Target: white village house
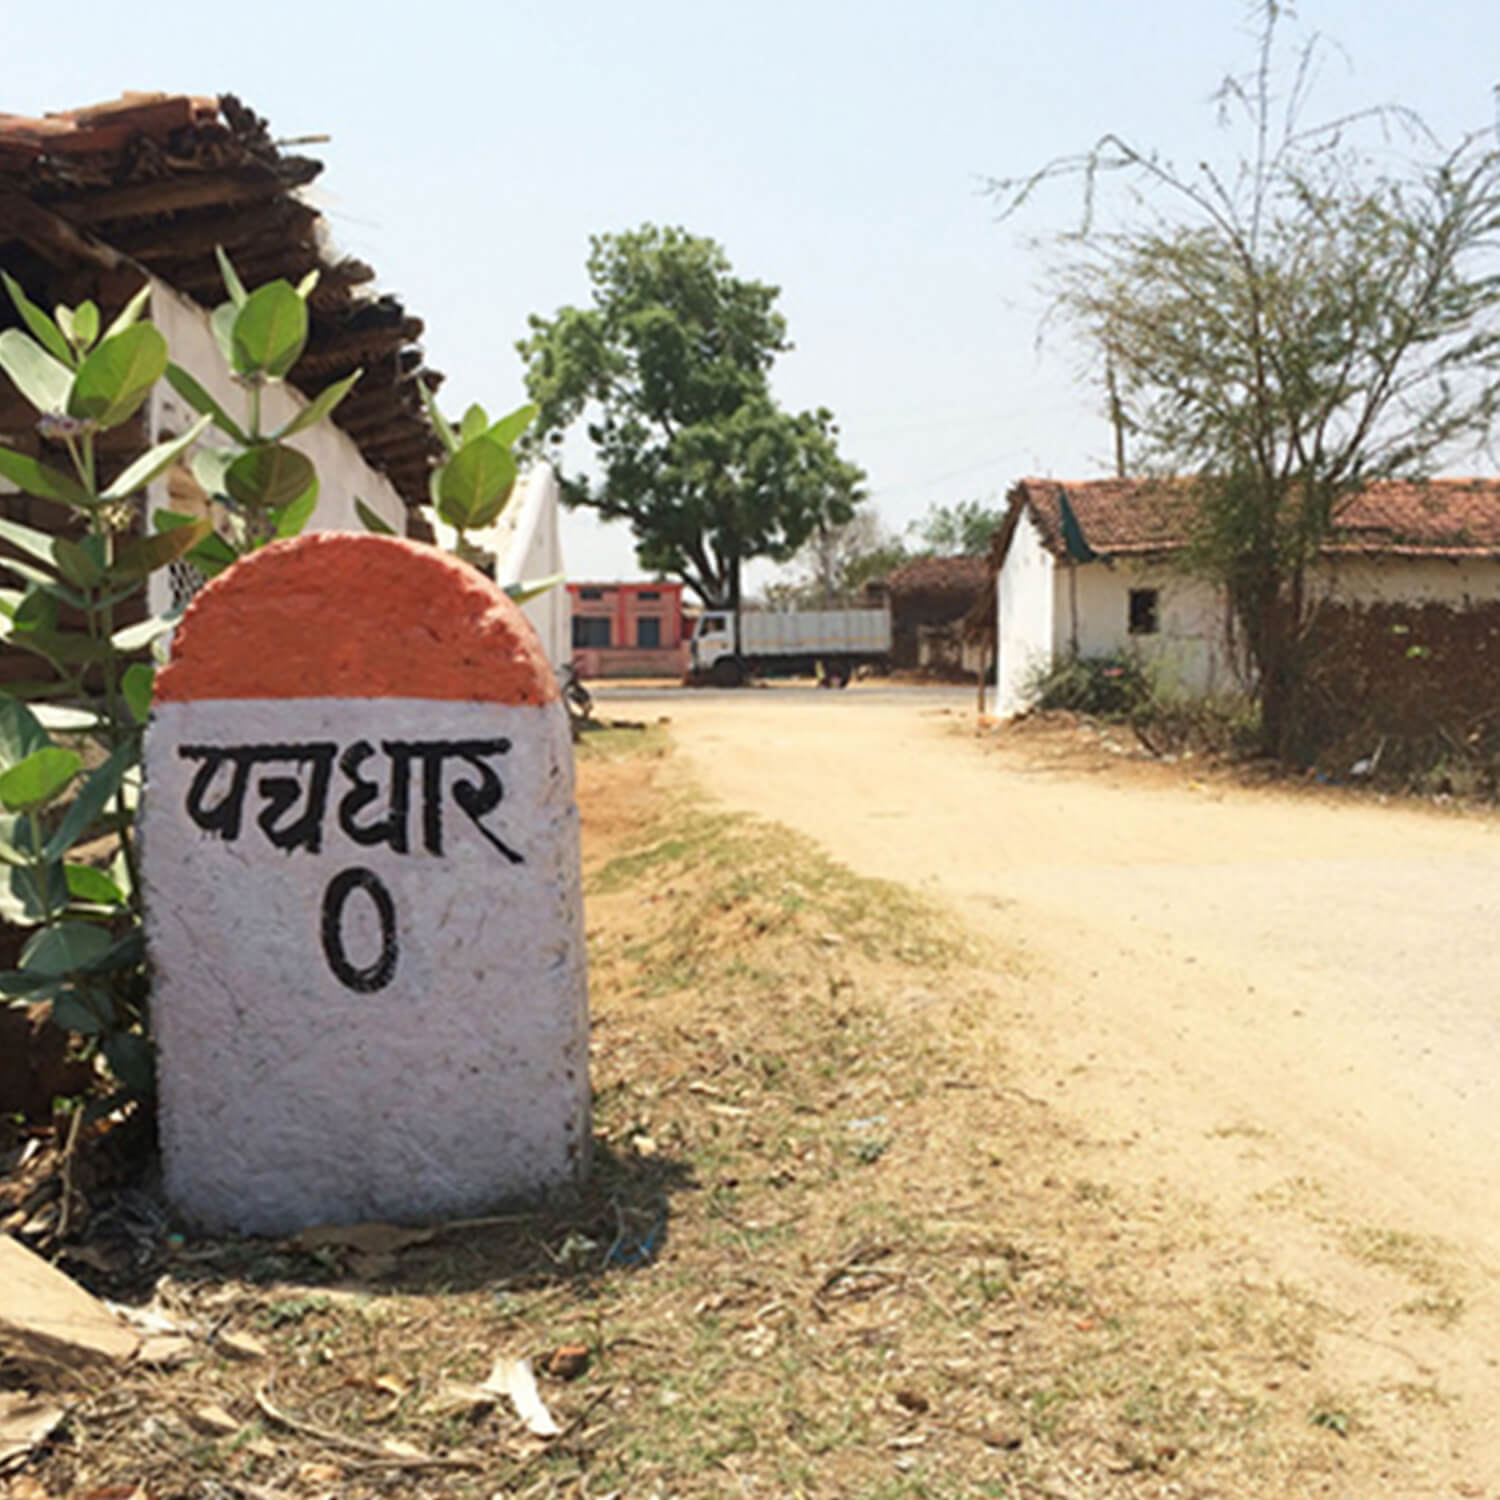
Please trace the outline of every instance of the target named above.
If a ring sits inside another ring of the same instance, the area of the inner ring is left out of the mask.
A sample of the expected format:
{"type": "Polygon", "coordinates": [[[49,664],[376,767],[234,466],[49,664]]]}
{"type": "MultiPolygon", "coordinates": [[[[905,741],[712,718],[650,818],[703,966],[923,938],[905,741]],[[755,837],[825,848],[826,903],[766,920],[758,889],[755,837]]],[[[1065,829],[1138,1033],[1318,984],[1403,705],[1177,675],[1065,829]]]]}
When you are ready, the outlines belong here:
{"type": "MultiPolygon", "coordinates": [[[[1006,515],[992,545],[996,679],[990,711],[1003,718],[1028,708],[1040,672],[1071,657],[1131,656],[1150,669],[1165,688],[1191,697],[1242,687],[1243,654],[1235,649],[1230,614],[1222,590],[1187,574],[1179,563],[1186,536],[1186,491],[1175,484],[1136,479],[1074,481],[1023,478],[1010,490],[1006,515]]],[[[1500,602],[1500,479],[1436,479],[1373,484],[1344,510],[1309,582],[1318,595],[1345,605],[1440,605],[1459,611],[1500,602]]]]}

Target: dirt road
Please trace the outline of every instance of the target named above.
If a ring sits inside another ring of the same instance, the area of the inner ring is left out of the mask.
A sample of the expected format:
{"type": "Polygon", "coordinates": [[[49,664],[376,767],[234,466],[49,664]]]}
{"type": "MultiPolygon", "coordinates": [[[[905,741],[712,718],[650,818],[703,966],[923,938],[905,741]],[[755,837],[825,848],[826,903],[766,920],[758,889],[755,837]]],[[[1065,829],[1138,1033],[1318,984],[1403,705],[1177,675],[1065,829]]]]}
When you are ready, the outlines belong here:
{"type": "MultiPolygon", "coordinates": [[[[837,696],[788,690],[605,703],[605,713],[669,714],[680,751],[713,797],[805,832],[858,872],[902,881],[954,906],[995,944],[1006,1028],[1023,1086],[1069,1112],[1118,1174],[1186,1186],[1245,1234],[1244,1255],[1266,1275],[1301,1277],[1320,1296],[1339,1296],[1368,1346],[1394,1335],[1384,1289],[1362,1274],[1376,1266],[1444,1290],[1455,1316],[1444,1331],[1402,1328],[1394,1366],[1436,1374],[1474,1399],[1481,1427],[1500,1418],[1500,1307],[1492,1269],[1500,1258],[1500,821],[1345,797],[1316,799],[1175,777],[1059,771],[1039,762],[1024,741],[977,737],[965,695],[855,689],[837,696]]],[[[1500,1430],[1492,1425],[1478,1447],[1500,1459],[1500,1430]]]]}

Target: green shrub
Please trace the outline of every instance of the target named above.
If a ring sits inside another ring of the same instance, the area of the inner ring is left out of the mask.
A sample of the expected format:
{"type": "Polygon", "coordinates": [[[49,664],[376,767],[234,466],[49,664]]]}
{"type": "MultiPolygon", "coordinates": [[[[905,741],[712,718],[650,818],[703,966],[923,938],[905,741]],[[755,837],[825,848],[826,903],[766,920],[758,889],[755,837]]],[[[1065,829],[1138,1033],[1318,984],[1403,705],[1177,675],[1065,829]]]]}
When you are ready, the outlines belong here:
{"type": "Polygon", "coordinates": [[[1031,685],[1031,697],[1036,706],[1043,709],[1062,709],[1108,719],[1127,719],[1152,698],[1152,686],[1140,664],[1126,656],[1070,658],[1040,672],[1031,685]]]}

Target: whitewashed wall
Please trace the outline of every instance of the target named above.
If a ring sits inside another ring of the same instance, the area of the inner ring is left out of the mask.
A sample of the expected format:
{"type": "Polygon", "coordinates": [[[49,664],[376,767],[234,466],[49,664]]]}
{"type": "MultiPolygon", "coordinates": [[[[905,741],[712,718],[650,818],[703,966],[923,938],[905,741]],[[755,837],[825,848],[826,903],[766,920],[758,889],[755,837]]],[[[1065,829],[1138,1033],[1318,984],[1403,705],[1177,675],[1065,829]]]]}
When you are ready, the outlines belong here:
{"type": "Polygon", "coordinates": [[[1390,603],[1443,604],[1457,609],[1500,601],[1500,560],[1476,559],[1406,559],[1336,558],[1319,572],[1321,590],[1343,602],[1369,604],[1390,603]]]}
{"type": "MultiPolygon", "coordinates": [[[[558,512],[559,494],[556,473],[549,464],[538,464],[522,477],[512,498],[495,527],[479,544],[496,556],[496,581],[501,587],[524,583],[564,572],[558,512]]],[[[572,658],[571,623],[571,597],[565,585],[561,583],[520,606],[536,632],[554,672],[559,672],[572,658]]]]}
{"type": "Polygon", "coordinates": [[[993,713],[1005,718],[1028,707],[1028,688],[1040,663],[1050,663],[1063,644],[1054,636],[1054,590],[1062,584],[1062,570],[1042,544],[1040,534],[1031,519],[1023,514],[1019,519],[997,581],[997,672],[993,713]]]}
{"type": "MultiPolygon", "coordinates": [[[[1130,655],[1151,669],[1158,683],[1167,691],[1193,696],[1229,691],[1238,686],[1228,646],[1225,605],[1220,591],[1165,564],[1120,560],[1110,563],[1100,561],[1077,566],[1078,650],[1083,657],[1130,655]],[[1129,630],[1129,595],[1132,589],[1158,590],[1158,632],[1153,635],[1132,635],[1129,630]]],[[[1058,565],[1059,651],[1066,650],[1072,639],[1066,566],[1058,565]]]]}
{"type": "MultiPolygon", "coordinates": [[[[401,535],[406,534],[406,504],[390,482],[366,462],[354,440],[327,420],[288,440],[314,463],[320,480],[319,500],[307,531],[365,531],[353,505],[357,496],[401,535]]],[[[247,393],[234,381],[214,341],[207,312],[153,277],[149,317],[165,336],[173,361],[185,367],[236,420],[247,421],[247,393]]],[[[147,414],[153,442],[183,432],[198,415],[163,381],[153,393],[147,414]]],[[[262,404],[262,427],[273,430],[308,405],[299,392],[284,384],[266,389],[262,404]]],[[[170,606],[170,583],[164,571],[152,576],[149,600],[152,611],[161,612],[170,606]]],[[[169,479],[164,476],[147,488],[147,517],[169,506],[169,479]]],[[[210,430],[204,442],[224,441],[210,430]]]]}

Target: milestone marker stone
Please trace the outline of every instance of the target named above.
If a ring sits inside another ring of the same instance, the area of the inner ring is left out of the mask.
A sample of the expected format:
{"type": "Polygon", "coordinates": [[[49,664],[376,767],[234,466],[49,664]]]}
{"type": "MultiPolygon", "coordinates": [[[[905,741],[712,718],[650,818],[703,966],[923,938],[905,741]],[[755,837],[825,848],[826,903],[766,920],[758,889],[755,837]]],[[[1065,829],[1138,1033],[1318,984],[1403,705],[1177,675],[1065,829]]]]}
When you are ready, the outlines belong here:
{"type": "Polygon", "coordinates": [[[204,588],[179,625],[148,727],[141,835],[167,1194],[186,1217],[207,1229],[280,1234],[318,1223],[426,1219],[472,1213],[576,1180],[586,1169],[590,1142],[585,951],[570,732],[555,680],[530,627],[505,594],[472,568],[429,547],[387,537],[319,534],[266,546],[204,588]]]}

